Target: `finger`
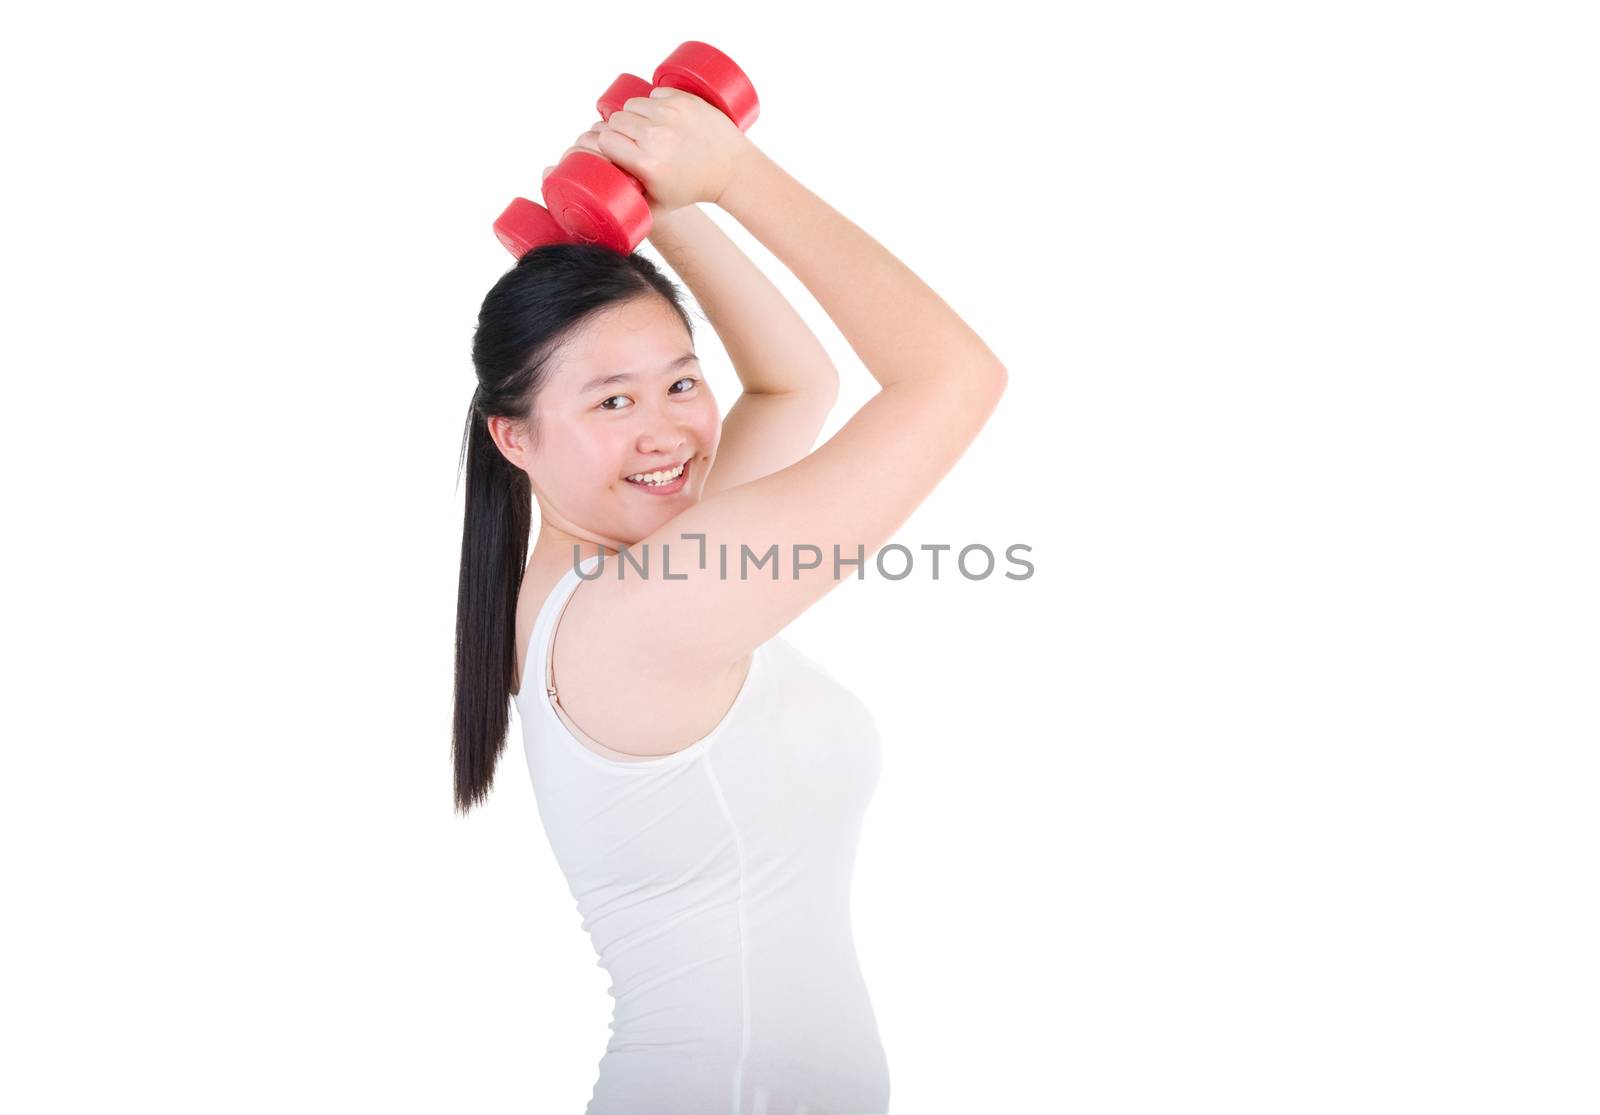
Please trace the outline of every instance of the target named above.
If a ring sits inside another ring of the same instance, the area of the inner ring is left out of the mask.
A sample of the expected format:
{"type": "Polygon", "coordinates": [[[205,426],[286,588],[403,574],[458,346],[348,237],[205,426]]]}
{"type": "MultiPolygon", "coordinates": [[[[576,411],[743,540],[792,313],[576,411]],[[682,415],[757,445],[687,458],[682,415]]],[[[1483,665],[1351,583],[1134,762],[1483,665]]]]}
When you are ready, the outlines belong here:
{"type": "Polygon", "coordinates": [[[691,98],[695,100],[704,102],[704,98],[694,93],[685,90],[669,87],[656,87],[651,91],[650,98],[658,100],[680,98],[691,98]]]}
{"type": "Polygon", "coordinates": [[[641,138],[644,128],[649,124],[643,117],[625,110],[619,110],[611,115],[606,122],[605,128],[636,140],[641,138]]]}
{"type": "Polygon", "coordinates": [[[620,110],[629,111],[638,116],[648,119],[653,118],[657,115],[659,98],[655,97],[655,89],[649,97],[636,97],[626,98],[620,110]]]}
{"type": "Polygon", "coordinates": [[[634,140],[625,134],[608,128],[600,133],[598,137],[601,155],[613,161],[620,159],[630,161],[639,158],[642,153],[634,140]]]}

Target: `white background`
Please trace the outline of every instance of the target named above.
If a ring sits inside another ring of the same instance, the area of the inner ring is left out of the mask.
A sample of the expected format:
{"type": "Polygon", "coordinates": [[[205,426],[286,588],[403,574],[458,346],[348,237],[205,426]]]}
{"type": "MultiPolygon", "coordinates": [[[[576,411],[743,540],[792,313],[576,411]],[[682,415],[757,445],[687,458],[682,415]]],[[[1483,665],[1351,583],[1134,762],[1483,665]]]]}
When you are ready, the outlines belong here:
{"type": "MultiPolygon", "coordinates": [[[[989,426],[897,542],[1032,546],[1033,578],[867,580],[839,588],[786,633],[869,702],[885,735],[885,766],[862,839],[854,896],[857,944],[890,1060],[894,1112],[1593,1112],[1600,1104],[1597,956],[1597,313],[1596,38],[1572,4],[976,4],[964,10],[808,4],[55,6],[11,17],[0,55],[9,168],[4,179],[4,899],[2,1107],[17,1111],[581,1112],[606,1038],[607,985],[544,837],[515,725],[487,808],[453,815],[448,741],[461,492],[454,486],[478,303],[510,260],[489,225],[594,118],[594,99],[621,70],[645,75],[683,39],[712,41],[747,69],[763,100],[752,141],[922,275],[1007,362],[1011,386],[989,426]]],[[[845,387],[825,440],[875,387],[839,333],[783,266],[715,212],[799,306],[837,360],[845,387]]],[[[713,332],[699,342],[724,406],[738,385],[713,332]]]]}

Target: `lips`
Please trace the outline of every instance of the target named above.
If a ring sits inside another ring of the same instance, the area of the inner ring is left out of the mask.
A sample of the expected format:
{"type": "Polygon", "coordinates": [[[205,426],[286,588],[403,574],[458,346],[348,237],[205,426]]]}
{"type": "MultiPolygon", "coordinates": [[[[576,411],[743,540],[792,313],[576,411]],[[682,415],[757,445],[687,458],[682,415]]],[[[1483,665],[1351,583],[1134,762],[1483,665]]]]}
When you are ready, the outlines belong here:
{"type": "MultiPolygon", "coordinates": [[[[681,465],[686,466],[693,458],[687,458],[683,460],[667,465],[639,470],[632,474],[624,474],[623,480],[632,483],[638,483],[628,479],[634,475],[647,475],[662,472],[669,472],[681,465]]],[[[681,474],[678,479],[682,478],[681,474]]]]}
{"type": "MultiPolygon", "coordinates": [[[[670,496],[682,490],[690,478],[690,471],[694,466],[693,457],[683,462],[683,471],[678,473],[677,478],[661,485],[653,485],[622,477],[622,483],[654,496],[670,496]]],[[[667,472],[667,469],[651,469],[651,472],[667,472]]]]}

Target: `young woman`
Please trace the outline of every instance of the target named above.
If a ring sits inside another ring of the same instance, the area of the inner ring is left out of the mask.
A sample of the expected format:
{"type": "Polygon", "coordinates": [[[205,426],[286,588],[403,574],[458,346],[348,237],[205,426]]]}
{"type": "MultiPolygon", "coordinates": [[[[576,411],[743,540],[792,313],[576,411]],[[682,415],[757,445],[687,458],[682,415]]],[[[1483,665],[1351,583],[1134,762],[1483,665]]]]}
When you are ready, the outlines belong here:
{"type": "Polygon", "coordinates": [[[888,1111],[888,1068],[853,946],[849,902],[857,833],[879,773],[879,735],[865,705],[778,633],[846,578],[858,576],[973,442],[1003,393],[1008,373],[980,338],[902,262],[756,149],[728,118],[692,94],[657,88],[578,139],[643,182],[655,218],[650,240],[691,289],[733,361],[744,390],[723,421],[694,353],[692,328],[676,288],[648,259],[586,244],[533,249],[490,290],[472,348],[479,382],[467,428],[468,475],[457,632],[454,751],[457,808],[464,813],[487,795],[515,698],[542,822],[612,986],[612,1026],[588,1113],[780,1115],[888,1111]],[[804,282],[882,388],[823,446],[811,448],[837,396],[837,373],[801,318],[695,203],[719,204],[804,282]],[[528,558],[532,499],[540,509],[538,537],[528,558]]]}

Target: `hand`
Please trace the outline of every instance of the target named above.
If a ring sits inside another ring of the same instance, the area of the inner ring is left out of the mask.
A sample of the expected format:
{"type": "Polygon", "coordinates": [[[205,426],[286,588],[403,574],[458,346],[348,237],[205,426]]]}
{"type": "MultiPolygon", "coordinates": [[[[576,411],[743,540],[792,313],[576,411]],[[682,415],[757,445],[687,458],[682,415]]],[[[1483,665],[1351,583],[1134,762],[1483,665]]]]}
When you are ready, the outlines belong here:
{"type": "MultiPolygon", "coordinates": [[[[587,131],[579,135],[572,146],[561,153],[563,159],[573,150],[586,150],[605,158],[605,154],[599,147],[599,135],[606,125],[604,121],[596,121],[587,131]]],[[[663,227],[669,216],[678,207],[668,207],[657,202],[646,192],[645,200],[651,214],[653,229],[663,227]]],[[[553,165],[544,168],[541,179],[547,178],[557,167],[553,165]]]]}
{"type": "Polygon", "coordinates": [[[643,183],[652,209],[672,210],[698,202],[718,203],[726,187],[755,148],[729,117],[698,96],[675,88],[654,88],[648,97],[632,97],[596,130],[599,153],[643,183]]]}

